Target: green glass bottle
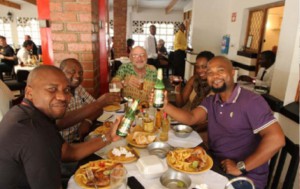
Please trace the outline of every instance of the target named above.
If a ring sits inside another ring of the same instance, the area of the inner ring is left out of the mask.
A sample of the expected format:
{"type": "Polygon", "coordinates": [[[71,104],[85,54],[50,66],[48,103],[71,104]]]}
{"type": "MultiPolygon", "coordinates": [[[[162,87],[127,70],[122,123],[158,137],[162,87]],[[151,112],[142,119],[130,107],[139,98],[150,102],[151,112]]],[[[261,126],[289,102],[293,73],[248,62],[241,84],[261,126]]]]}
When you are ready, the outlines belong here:
{"type": "Polygon", "coordinates": [[[139,100],[135,100],[131,106],[126,112],[124,117],[123,118],[119,127],[117,130],[116,134],[120,136],[125,137],[127,136],[129,130],[132,123],[135,119],[136,110],[138,106],[139,100]]]}
{"type": "Polygon", "coordinates": [[[164,94],[165,86],[163,82],[163,78],[162,69],[160,68],[159,67],[157,75],[157,79],[154,87],[154,94],[153,107],[158,108],[162,108],[164,104],[164,94]]]}

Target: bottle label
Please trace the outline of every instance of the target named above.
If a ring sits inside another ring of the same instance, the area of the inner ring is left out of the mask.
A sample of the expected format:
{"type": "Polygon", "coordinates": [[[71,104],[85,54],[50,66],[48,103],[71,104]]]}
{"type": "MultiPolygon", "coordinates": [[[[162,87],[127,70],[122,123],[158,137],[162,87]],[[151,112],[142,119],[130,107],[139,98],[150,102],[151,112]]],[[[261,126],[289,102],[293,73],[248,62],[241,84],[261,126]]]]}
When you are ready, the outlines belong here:
{"type": "Polygon", "coordinates": [[[129,127],[130,129],[131,124],[131,120],[126,118],[125,117],[122,121],[120,128],[119,127],[118,132],[122,135],[127,135],[128,131],[129,127]]]}
{"type": "Polygon", "coordinates": [[[163,95],[164,90],[157,90],[157,88],[154,92],[154,104],[157,105],[163,105],[164,101],[164,93],[163,95]]]}

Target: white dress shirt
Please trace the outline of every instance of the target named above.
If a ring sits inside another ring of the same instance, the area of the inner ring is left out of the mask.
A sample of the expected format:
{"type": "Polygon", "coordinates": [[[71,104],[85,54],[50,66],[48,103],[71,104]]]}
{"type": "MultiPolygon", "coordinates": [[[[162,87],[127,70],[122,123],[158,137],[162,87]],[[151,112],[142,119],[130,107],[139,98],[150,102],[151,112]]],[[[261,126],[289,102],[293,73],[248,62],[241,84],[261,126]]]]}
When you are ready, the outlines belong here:
{"type": "Polygon", "coordinates": [[[22,61],[25,65],[26,64],[29,56],[29,51],[24,47],[23,47],[18,51],[17,56],[19,65],[22,61]]]}
{"type": "Polygon", "coordinates": [[[261,86],[263,86],[270,87],[272,79],[272,77],[274,69],[274,65],[272,66],[267,69],[263,68],[265,67],[260,67],[260,68],[257,74],[256,79],[256,85],[261,86]]]}
{"type": "Polygon", "coordinates": [[[155,43],[155,36],[154,36],[150,34],[145,40],[144,45],[144,47],[146,50],[148,57],[149,58],[157,59],[157,55],[158,57],[156,50],[157,49],[156,44],[158,43],[155,43]]]}

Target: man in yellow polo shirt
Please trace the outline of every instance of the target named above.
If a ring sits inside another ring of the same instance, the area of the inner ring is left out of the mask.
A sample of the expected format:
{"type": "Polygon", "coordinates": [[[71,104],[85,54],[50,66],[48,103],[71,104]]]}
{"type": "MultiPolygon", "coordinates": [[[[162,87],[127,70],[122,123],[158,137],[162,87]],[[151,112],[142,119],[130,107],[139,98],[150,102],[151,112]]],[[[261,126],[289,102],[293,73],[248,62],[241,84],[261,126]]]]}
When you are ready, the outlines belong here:
{"type": "Polygon", "coordinates": [[[182,22],[179,27],[179,31],[175,34],[174,45],[174,63],[173,61],[174,69],[174,75],[178,75],[184,78],[185,68],[185,66],[186,50],[189,49],[187,45],[187,41],[185,33],[185,26],[182,22]]]}

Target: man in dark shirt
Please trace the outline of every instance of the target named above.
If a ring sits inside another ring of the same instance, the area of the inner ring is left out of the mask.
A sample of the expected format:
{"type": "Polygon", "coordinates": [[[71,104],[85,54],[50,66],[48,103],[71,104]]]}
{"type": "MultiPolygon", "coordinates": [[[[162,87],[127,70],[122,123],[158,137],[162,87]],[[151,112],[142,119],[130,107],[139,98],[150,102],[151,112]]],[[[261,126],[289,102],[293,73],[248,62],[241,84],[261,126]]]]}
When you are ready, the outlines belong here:
{"type": "Polygon", "coordinates": [[[13,48],[7,44],[6,39],[6,37],[2,36],[0,36],[0,68],[0,72],[11,72],[13,68],[14,64],[15,54],[13,48]]]}
{"type": "Polygon", "coordinates": [[[70,89],[67,79],[62,71],[58,67],[42,65],[36,68],[32,71],[28,77],[24,101],[19,105],[12,108],[4,117],[0,125],[0,184],[1,188],[10,189],[20,188],[25,189],[29,188],[34,189],[56,189],[61,188],[61,174],[60,169],[61,161],[77,161],[100,149],[118,138],[115,134],[119,120],[114,125],[109,133],[83,143],[77,144],[68,144],[61,137],[55,124],[55,120],[64,116],[70,99],[70,89]]]}
{"type": "MultiPolygon", "coordinates": [[[[33,41],[33,45],[32,52],[31,54],[37,56],[38,58],[38,49],[35,43],[33,41]]],[[[25,42],[27,40],[31,40],[32,42],[31,36],[29,35],[25,35],[25,42]]]]}

